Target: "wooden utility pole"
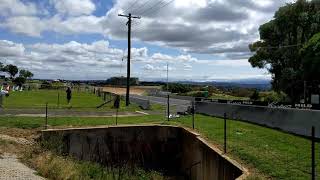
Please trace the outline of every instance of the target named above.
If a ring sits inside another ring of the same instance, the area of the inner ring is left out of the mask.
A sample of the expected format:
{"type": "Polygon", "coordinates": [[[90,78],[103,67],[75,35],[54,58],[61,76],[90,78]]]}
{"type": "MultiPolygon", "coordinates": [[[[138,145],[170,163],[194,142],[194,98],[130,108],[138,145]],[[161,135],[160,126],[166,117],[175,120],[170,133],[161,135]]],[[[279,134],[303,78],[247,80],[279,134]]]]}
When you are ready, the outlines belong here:
{"type": "Polygon", "coordinates": [[[128,21],[126,25],[128,25],[128,47],[127,64],[127,79],[126,96],[126,106],[129,106],[130,102],[129,98],[130,88],[130,66],[131,50],[131,28],[132,18],[140,19],[141,17],[136,16],[132,16],[130,12],[128,15],[117,14],[120,16],[128,18],[128,21]]]}

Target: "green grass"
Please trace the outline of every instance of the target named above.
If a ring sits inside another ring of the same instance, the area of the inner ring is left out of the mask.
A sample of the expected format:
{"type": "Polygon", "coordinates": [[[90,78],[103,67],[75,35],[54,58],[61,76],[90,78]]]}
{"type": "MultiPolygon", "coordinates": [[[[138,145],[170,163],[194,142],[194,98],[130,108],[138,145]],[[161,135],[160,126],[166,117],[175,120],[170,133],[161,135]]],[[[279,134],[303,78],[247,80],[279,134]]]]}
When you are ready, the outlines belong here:
{"type": "MultiPolygon", "coordinates": [[[[308,139],[296,136],[279,131],[243,122],[228,120],[227,125],[227,148],[228,154],[232,155],[233,157],[258,170],[258,173],[261,173],[275,179],[311,179],[311,143],[308,139]]],[[[224,130],[224,122],[222,119],[201,115],[196,115],[195,128],[211,141],[222,149],[223,148],[224,130]]],[[[191,117],[184,117],[171,122],[170,124],[182,125],[191,128],[192,124],[191,117]]],[[[320,144],[318,142],[316,145],[317,162],[319,163],[320,144]]],[[[320,164],[317,166],[318,178],[320,178],[320,164]]]]}
{"type": "MultiPolygon", "coordinates": [[[[296,136],[272,129],[234,120],[228,120],[227,132],[228,145],[227,147],[229,156],[230,155],[244,164],[248,167],[254,169],[253,177],[259,177],[262,175],[276,179],[310,179],[311,165],[311,141],[305,138],[296,136]]],[[[221,149],[223,148],[223,126],[224,124],[222,119],[201,115],[196,115],[195,122],[195,129],[210,141],[221,149]]],[[[83,126],[106,125],[111,125],[115,123],[115,118],[49,118],[49,126],[83,126]]],[[[22,117],[0,117],[0,126],[6,127],[27,128],[33,128],[42,127],[44,122],[44,118],[22,117]]],[[[123,117],[118,119],[118,124],[160,123],[163,123],[164,117],[157,115],[148,115],[150,116],[128,117],[123,117]]],[[[174,125],[179,125],[191,128],[192,126],[190,115],[172,120],[168,123],[174,125]]],[[[316,143],[316,155],[317,167],[318,177],[319,179],[320,166],[319,162],[320,154],[320,144],[316,143]]]]}
{"type": "MultiPolygon", "coordinates": [[[[115,125],[116,117],[48,117],[48,125],[51,126],[87,126],[108,125],[115,125]]],[[[30,129],[35,128],[44,127],[45,122],[45,118],[39,117],[26,117],[0,116],[0,127],[17,128],[30,129]]],[[[148,115],[146,116],[123,117],[118,117],[118,124],[130,124],[147,123],[151,123],[158,122],[162,120],[160,116],[156,115],[148,115]]]]}
{"type": "MultiPolygon", "coordinates": [[[[103,99],[91,93],[87,92],[83,92],[73,91],[72,96],[71,103],[70,105],[67,103],[65,91],[59,90],[39,90],[35,91],[11,92],[9,97],[4,98],[4,108],[8,108],[8,109],[12,108],[27,109],[44,108],[47,102],[48,104],[48,108],[53,109],[64,109],[72,107],[72,109],[79,110],[88,110],[101,111],[112,110],[113,103],[107,104],[101,108],[97,109],[97,106],[103,103],[103,99]],[[59,97],[59,104],[58,101],[58,95],[59,97]]],[[[140,109],[136,104],[132,104],[128,107],[125,106],[125,103],[122,99],[121,104],[119,111],[135,111],[140,109]]]]}

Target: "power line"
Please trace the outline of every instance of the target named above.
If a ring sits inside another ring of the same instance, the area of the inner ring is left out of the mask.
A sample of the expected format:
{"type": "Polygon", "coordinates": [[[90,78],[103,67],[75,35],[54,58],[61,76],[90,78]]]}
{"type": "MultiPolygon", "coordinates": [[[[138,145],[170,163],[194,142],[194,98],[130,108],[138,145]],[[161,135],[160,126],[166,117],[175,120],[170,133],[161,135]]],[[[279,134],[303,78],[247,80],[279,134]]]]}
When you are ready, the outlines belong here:
{"type": "Polygon", "coordinates": [[[138,7],[137,7],[133,9],[131,9],[132,13],[138,14],[136,12],[136,11],[143,8],[144,7],[148,4],[154,0],[146,0],[145,2],[138,7]]]}
{"type": "MultiPolygon", "coordinates": [[[[159,10],[167,6],[173,2],[175,1],[173,0],[171,0],[161,6],[157,9],[153,11],[149,11],[155,14],[159,13],[159,10]]],[[[140,23],[136,23],[136,25],[138,25],[135,30],[138,31],[136,30],[140,30],[143,28],[140,26],[138,26],[142,24],[140,23]]],[[[147,16],[151,13],[144,14],[143,12],[144,16],[147,16]]]]}
{"type": "MultiPolygon", "coordinates": [[[[140,13],[141,16],[147,12],[151,12],[153,11],[150,11],[158,6],[158,8],[159,7],[161,7],[152,12],[154,13],[155,15],[161,8],[165,6],[166,1],[164,0],[162,0],[156,3],[152,6],[151,6],[148,8],[139,12],[138,11],[138,15],[140,13]],[[163,6],[161,6],[162,5],[163,3],[163,6]],[[159,6],[157,5],[161,5],[159,6]]],[[[139,25],[139,23],[136,23],[136,25],[139,25]]],[[[150,13],[147,13],[148,16],[150,13]]]]}
{"type": "MultiPolygon", "coordinates": [[[[150,12],[151,10],[155,8],[159,5],[160,5],[160,6],[165,3],[165,0],[161,0],[157,2],[143,10],[141,7],[141,10],[135,13],[138,14],[141,16],[141,15],[147,13],[145,12],[150,12]]],[[[155,12],[159,10],[160,9],[162,8],[160,7],[159,9],[154,11],[155,12]]],[[[144,6],[141,6],[143,7],[147,4],[149,3],[145,3],[144,6]]],[[[138,23],[135,23],[136,26],[138,23]]],[[[150,2],[149,0],[148,2],[150,2]]]]}
{"type": "Polygon", "coordinates": [[[159,5],[166,3],[166,1],[164,0],[162,0],[158,2],[153,5],[154,6],[149,7],[149,9],[146,9],[143,11],[137,13],[141,15],[141,16],[145,14],[145,13],[150,11],[155,8],[159,5]]]}
{"type": "Polygon", "coordinates": [[[129,9],[134,7],[139,0],[136,0],[134,1],[129,5],[128,6],[124,11],[125,12],[127,12],[129,9]]]}

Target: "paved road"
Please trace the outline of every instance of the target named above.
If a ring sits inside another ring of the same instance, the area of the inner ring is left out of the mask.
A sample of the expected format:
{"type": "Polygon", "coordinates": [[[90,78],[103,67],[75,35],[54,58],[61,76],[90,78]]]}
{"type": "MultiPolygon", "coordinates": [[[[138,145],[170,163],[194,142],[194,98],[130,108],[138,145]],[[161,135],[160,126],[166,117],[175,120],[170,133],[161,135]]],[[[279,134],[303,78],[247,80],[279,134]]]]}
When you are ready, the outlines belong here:
{"type": "MultiPolygon", "coordinates": [[[[169,100],[170,106],[175,106],[178,112],[179,111],[186,111],[191,104],[191,101],[187,100],[178,99],[170,98],[169,100]]],[[[130,97],[131,97],[144,100],[148,100],[152,103],[155,103],[163,105],[167,105],[167,98],[162,97],[148,96],[134,95],[130,95],[130,97]]]]}

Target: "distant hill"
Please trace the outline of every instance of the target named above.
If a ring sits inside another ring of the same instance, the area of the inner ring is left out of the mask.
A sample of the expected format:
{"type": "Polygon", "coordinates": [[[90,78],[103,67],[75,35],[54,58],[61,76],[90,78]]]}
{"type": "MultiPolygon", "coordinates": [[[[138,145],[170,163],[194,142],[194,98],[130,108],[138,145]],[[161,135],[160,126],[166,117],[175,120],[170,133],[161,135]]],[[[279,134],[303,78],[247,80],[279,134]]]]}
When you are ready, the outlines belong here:
{"type": "Polygon", "coordinates": [[[178,81],[178,83],[190,84],[197,85],[208,85],[218,87],[232,87],[249,88],[253,88],[261,90],[270,90],[271,88],[271,84],[269,80],[261,80],[253,79],[249,79],[247,80],[243,80],[225,81],[208,81],[202,82],[184,81],[178,81]]]}

